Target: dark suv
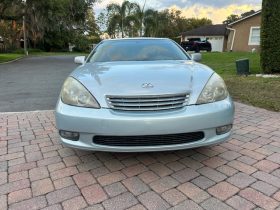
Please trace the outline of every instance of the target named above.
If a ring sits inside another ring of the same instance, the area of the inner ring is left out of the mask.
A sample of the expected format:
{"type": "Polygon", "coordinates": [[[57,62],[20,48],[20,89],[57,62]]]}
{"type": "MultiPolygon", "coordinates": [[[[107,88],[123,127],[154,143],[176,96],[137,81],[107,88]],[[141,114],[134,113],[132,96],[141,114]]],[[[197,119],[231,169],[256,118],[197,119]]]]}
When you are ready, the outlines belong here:
{"type": "Polygon", "coordinates": [[[200,52],[202,50],[206,50],[204,51],[210,52],[212,51],[212,47],[210,42],[206,40],[202,41],[201,40],[200,38],[189,38],[188,41],[185,41],[181,42],[181,46],[187,51],[191,51],[200,52]]]}

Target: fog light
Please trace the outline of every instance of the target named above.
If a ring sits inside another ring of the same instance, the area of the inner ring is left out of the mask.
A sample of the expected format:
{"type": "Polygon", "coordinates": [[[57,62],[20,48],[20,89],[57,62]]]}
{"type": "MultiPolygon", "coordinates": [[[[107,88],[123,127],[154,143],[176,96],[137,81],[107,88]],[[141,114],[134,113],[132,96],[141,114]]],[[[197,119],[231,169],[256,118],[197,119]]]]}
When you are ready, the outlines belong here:
{"type": "Polygon", "coordinates": [[[223,126],[216,128],[216,133],[217,135],[221,135],[227,133],[232,129],[232,125],[226,125],[224,126],[223,126]]]}
{"type": "Polygon", "coordinates": [[[59,133],[61,137],[66,139],[74,141],[78,141],[79,139],[79,134],[78,132],[74,132],[61,130],[60,129],[59,133]]]}

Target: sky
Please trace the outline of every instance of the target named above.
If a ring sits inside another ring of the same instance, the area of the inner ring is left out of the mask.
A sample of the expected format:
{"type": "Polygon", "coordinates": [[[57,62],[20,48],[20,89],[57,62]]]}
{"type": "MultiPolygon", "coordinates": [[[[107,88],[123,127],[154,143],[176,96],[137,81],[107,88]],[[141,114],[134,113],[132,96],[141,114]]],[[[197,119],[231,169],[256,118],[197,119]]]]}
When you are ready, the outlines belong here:
{"type": "MultiPolygon", "coordinates": [[[[245,12],[252,10],[259,10],[261,7],[262,0],[147,0],[146,9],[153,8],[151,9],[161,10],[171,8],[178,9],[182,10],[182,16],[189,18],[191,17],[202,18],[206,17],[212,20],[214,24],[218,24],[223,22],[230,14],[237,14],[239,15],[245,12]]],[[[101,0],[95,4],[94,8],[97,15],[104,9],[105,9],[107,4],[113,3],[117,3],[121,4],[124,0],[101,0]]],[[[145,0],[129,0],[132,2],[136,2],[143,6],[145,0]]]]}

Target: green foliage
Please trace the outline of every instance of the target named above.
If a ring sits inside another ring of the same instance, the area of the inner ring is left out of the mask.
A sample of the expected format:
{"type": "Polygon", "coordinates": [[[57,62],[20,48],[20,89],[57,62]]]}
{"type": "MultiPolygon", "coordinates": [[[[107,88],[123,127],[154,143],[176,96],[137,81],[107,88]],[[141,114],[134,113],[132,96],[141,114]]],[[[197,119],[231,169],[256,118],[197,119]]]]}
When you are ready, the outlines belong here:
{"type": "Polygon", "coordinates": [[[280,73],[280,29],[279,25],[280,9],[280,3],[279,1],[271,0],[263,0],[262,18],[261,39],[261,64],[262,68],[265,73],[280,73]]]}
{"type": "Polygon", "coordinates": [[[183,32],[203,25],[207,25],[212,24],[211,20],[204,18],[200,19],[194,18],[184,18],[180,10],[167,10],[159,11],[151,9],[146,10],[136,3],[132,3],[128,1],[124,1],[121,5],[113,3],[108,5],[106,11],[102,12],[97,19],[100,27],[102,31],[106,32],[113,38],[119,36],[120,32],[122,37],[146,36],[147,37],[167,37],[173,39],[177,37],[183,32]],[[145,33],[143,35],[142,31],[145,33]]]}
{"type": "MultiPolygon", "coordinates": [[[[30,0],[26,0],[26,4],[21,0],[1,0],[0,5],[0,20],[5,20],[6,27],[9,32],[3,35],[5,39],[18,46],[19,48],[19,43],[17,40],[23,39],[22,24],[22,16],[25,15],[26,19],[26,26],[28,43],[29,47],[38,48],[38,47],[45,50],[67,50],[69,43],[73,44],[83,35],[87,34],[90,41],[94,37],[98,36],[98,28],[96,24],[92,7],[95,0],[50,0],[46,1],[30,0]],[[16,22],[17,26],[15,27],[13,22],[16,22]]],[[[0,25],[0,31],[3,31],[1,27],[0,25]]]]}
{"type": "Polygon", "coordinates": [[[222,22],[225,24],[229,24],[234,22],[238,20],[246,17],[251,15],[255,13],[255,12],[254,10],[250,10],[250,11],[243,13],[239,16],[240,15],[232,14],[230,16],[229,15],[225,21],[222,22]]]}

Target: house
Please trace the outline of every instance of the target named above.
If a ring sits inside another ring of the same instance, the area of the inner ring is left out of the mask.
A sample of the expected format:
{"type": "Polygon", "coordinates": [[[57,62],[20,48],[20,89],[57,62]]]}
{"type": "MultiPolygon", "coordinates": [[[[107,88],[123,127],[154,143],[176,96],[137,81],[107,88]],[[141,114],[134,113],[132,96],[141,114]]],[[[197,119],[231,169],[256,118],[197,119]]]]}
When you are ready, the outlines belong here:
{"type": "Polygon", "coordinates": [[[261,16],[261,10],[260,10],[251,15],[248,16],[240,19],[228,25],[228,30],[230,30],[229,36],[228,37],[227,50],[230,51],[241,51],[245,52],[258,51],[260,50],[260,38],[261,16]]]}
{"type": "Polygon", "coordinates": [[[193,30],[188,31],[181,34],[181,41],[186,41],[190,38],[199,38],[202,40],[206,40],[206,39],[211,43],[212,47],[212,51],[221,52],[226,51],[227,49],[228,37],[228,33],[227,26],[224,24],[218,24],[216,25],[208,25],[193,29],[193,30]]]}

